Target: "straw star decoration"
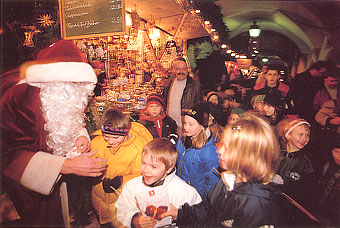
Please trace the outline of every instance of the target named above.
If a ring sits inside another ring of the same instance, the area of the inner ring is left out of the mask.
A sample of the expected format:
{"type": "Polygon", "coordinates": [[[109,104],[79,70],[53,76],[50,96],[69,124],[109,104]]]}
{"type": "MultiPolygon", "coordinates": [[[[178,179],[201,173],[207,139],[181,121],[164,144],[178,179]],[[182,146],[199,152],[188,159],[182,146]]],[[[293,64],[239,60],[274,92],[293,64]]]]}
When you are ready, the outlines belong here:
{"type": "Polygon", "coordinates": [[[55,23],[52,19],[51,21],[51,16],[47,14],[43,15],[42,15],[38,18],[38,22],[39,24],[40,22],[41,26],[46,27],[50,26],[54,23],[55,23]]]}

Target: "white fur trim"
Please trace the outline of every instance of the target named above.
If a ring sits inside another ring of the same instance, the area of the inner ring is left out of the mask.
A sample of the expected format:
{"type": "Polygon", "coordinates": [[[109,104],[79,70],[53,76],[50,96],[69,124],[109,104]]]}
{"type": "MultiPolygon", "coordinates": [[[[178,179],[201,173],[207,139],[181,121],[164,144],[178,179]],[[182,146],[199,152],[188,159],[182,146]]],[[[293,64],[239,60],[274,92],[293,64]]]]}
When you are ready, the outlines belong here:
{"type": "Polygon", "coordinates": [[[33,191],[46,195],[49,195],[52,191],[56,182],[61,178],[60,172],[62,168],[64,162],[66,158],[60,156],[54,155],[44,152],[37,152],[31,159],[25,169],[21,179],[21,184],[33,191]]]}
{"type": "Polygon", "coordinates": [[[86,128],[82,128],[79,132],[79,134],[76,138],[80,137],[81,136],[85,136],[89,141],[90,142],[91,141],[87,130],[86,128]]]}
{"type": "Polygon", "coordinates": [[[97,83],[97,78],[95,73],[90,65],[86,63],[82,62],[54,62],[56,63],[40,64],[35,64],[28,67],[26,71],[26,79],[28,84],[39,87],[39,83],[54,82],[88,82],[93,84],[97,83]]]}

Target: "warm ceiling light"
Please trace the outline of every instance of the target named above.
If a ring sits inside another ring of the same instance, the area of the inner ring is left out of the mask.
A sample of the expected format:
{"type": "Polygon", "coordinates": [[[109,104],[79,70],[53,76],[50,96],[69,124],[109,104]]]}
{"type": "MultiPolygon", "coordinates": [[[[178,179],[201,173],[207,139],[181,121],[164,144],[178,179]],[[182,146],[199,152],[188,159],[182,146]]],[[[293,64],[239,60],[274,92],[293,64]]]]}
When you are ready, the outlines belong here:
{"type": "Polygon", "coordinates": [[[200,13],[200,11],[201,10],[197,9],[196,8],[195,13],[200,13]]]}
{"type": "Polygon", "coordinates": [[[211,32],[215,32],[217,30],[213,28],[212,27],[211,32]]]}
{"type": "Polygon", "coordinates": [[[223,49],[227,48],[227,45],[226,44],[222,44],[221,47],[223,49]]]}
{"type": "Polygon", "coordinates": [[[210,23],[210,21],[205,21],[204,23],[207,25],[211,24],[210,23]]]}
{"type": "Polygon", "coordinates": [[[213,39],[217,40],[219,37],[220,36],[215,35],[214,34],[213,39]]]}
{"type": "Polygon", "coordinates": [[[225,52],[229,54],[233,52],[231,51],[233,50],[229,49],[225,52]]]}
{"type": "Polygon", "coordinates": [[[260,36],[261,30],[259,27],[259,26],[256,25],[256,20],[255,22],[254,20],[253,25],[251,25],[249,29],[249,33],[251,38],[258,38],[260,36]]]}
{"type": "Polygon", "coordinates": [[[231,53],[231,56],[235,56],[237,54],[235,53],[231,53]]]}

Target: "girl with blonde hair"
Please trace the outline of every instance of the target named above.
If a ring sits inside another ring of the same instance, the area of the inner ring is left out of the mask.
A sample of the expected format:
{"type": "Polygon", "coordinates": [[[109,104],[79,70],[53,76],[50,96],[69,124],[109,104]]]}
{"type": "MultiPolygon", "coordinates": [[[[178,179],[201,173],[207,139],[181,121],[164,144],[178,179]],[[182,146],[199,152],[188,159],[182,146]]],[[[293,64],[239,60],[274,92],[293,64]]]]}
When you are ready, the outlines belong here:
{"type": "Polygon", "coordinates": [[[201,105],[189,109],[183,110],[183,120],[182,137],[177,141],[176,147],[178,152],[177,167],[177,175],[181,177],[186,182],[196,188],[196,189],[200,194],[202,196],[209,191],[212,186],[218,182],[218,176],[215,171],[219,165],[217,150],[212,132],[209,130],[208,125],[209,113],[204,111],[207,106],[201,105]]]}
{"type": "Polygon", "coordinates": [[[236,122],[226,126],[218,151],[220,160],[220,165],[226,171],[221,173],[221,179],[209,192],[204,198],[202,202],[193,206],[186,204],[182,205],[179,209],[171,206],[170,210],[162,216],[167,216],[171,215],[176,220],[179,227],[185,226],[196,227],[258,227],[266,225],[271,226],[282,226],[286,224],[281,210],[279,206],[280,192],[277,185],[270,181],[275,173],[279,157],[279,148],[277,140],[273,131],[269,124],[264,120],[252,114],[247,114],[236,122]]]}

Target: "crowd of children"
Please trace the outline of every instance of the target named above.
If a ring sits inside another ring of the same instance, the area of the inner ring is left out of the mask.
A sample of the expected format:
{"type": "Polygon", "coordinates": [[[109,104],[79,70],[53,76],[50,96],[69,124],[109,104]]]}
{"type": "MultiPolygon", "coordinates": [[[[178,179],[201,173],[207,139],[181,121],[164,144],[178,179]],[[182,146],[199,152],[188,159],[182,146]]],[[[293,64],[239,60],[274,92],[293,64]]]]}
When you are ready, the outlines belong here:
{"type": "MultiPolygon", "coordinates": [[[[235,78],[230,86],[226,80],[217,85],[220,90],[207,92],[200,104],[182,111],[181,131],[174,120],[166,112],[166,105],[161,94],[152,94],[147,98],[146,107],[132,118],[121,110],[110,108],[105,111],[101,128],[92,134],[92,151],[96,151],[96,157],[107,158],[108,168],[104,175],[98,179],[92,190],[92,203],[98,215],[101,227],[158,227],[176,225],[180,227],[259,227],[264,225],[285,226],[335,226],[340,224],[340,154],[339,135],[336,131],[340,107],[335,98],[332,115],[315,112],[323,116],[323,128],[314,121],[301,118],[293,110],[288,86],[280,81],[279,70],[276,66],[268,66],[262,76],[261,80],[256,81],[252,89],[243,91],[240,78],[235,78]],[[328,127],[334,129],[332,134],[327,130],[329,145],[317,145],[323,138],[312,141],[319,136],[312,135],[324,131],[328,127]],[[315,150],[328,150],[328,157],[318,160],[315,150]],[[320,131],[314,131],[317,126],[320,131]]],[[[338,83],[340,74],[336,70],[338,83]]],[[[326,108],[322,104],[320,110],[326,108]]]]}

